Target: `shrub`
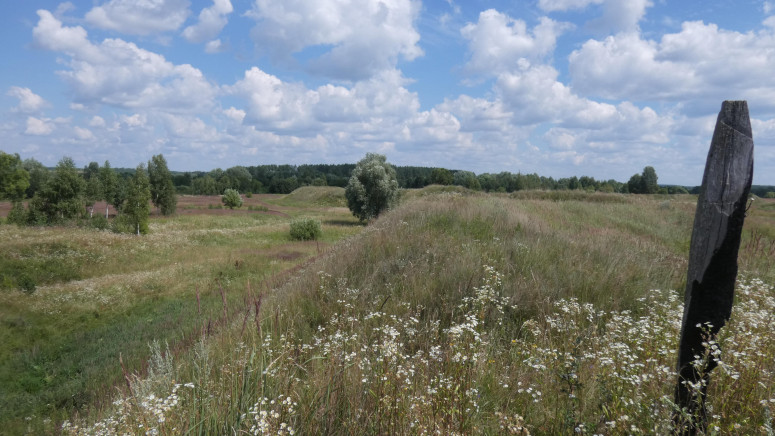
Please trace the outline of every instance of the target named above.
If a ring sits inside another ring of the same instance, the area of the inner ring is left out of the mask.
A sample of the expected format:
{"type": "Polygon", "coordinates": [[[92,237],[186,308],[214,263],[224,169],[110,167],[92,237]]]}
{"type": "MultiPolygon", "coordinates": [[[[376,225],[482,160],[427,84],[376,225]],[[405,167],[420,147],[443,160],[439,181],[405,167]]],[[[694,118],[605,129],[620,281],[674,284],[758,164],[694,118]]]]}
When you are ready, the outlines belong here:
{"type": "Polygon", "coordinates": [[[222,197],[223,204],[231,209],[242,207],[243,201],[239,193],[239,192],[233,189],[226,189],[222,197]]]}
{"type": "Polygon", "coordinates": [[[348,207],[361,222],[375,218],[382,212],[392,207],[398,202],[399,190],[395,169],[387,162],[384,155],[368,153],[365,158],[358,162],[349,181],[345,191],[348,207]]]}
{"type": "Polygon", "coordinates": [[[291,222],[290,227],[290,237],[294,240],[317,240],[322,234],[321,224],[318,220],[307,218],[303,218],[291,222]]]}
{"type": "Polygon", "coordinates": [[[7,217],[7,222],[10,224],[25,225],[27,220],[27,213],[22,203],[20,202],[14,202],[10,211],[7,217]]]}
{"type": "Polygon", "coordinates": [[[99,214],[95,215],[90,219],[89,224],[92,227],[99,230],[103,230],[107,229],[109,224],[107,219],[103,216],[103,215],[99,214]]]}

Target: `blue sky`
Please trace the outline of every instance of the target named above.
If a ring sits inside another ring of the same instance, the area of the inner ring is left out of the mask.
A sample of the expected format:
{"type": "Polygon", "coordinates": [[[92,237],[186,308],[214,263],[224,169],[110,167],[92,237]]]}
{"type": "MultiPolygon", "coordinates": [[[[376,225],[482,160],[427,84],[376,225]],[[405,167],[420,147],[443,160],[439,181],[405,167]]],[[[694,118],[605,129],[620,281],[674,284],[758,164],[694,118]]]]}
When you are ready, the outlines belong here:
{"type": "Polygon", "coordinates": [[[398,0],[92,0],[67,2],[3,2],[0,25],[0,149],[52,165],[64,156],[71,156],[79,166],[109,160],[114,167],[133,167],[162,152],[173,170],[196,170],[276,163],[354,163],[369,151],[385,154],[391,163],[486,172],[534,172],[555,178],[582,175],[625,181],[648,165],[655,166],[661,183],[699,185],[716,116],[723,100],[748,100],[755,142],[755,184],[775,184],[775,1],[545,0],[522,1],[398,0]]]}

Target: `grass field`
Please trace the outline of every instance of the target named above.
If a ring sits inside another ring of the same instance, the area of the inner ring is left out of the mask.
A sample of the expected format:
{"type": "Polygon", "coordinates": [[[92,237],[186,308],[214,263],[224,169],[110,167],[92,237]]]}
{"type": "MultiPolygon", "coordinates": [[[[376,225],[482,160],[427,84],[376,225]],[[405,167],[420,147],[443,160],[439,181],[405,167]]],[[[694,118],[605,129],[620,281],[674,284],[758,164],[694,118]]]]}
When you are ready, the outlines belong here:
{"type": "MultiPolygon", "coordinates": [[[[13,386],[7,405],[23,404],[26,398],[63,391],[74,379],[83,398],[76,404],[47,402],[3,416],[3,422],[45,430],[74,409],[81,412],[69,420],[64,432],[74,434],[182,434],[659,434],[669,430],[679,323],[695,197],[533,192],[493,195],[434,187],[406,193],[402,205],[364,228],[357,225],[332,192],[309,189],[283,197],[252,198],[268,211],[231,213],[210,208],[201,200],[177,218],[152,221],[152,235],[140,238],[73,230],[0,228],[19,258],[45,264],[50,257],[71,258],[73,270],[27,294],[19,290],[2,290],[3,344],[2,386],[13,386]],[[314,261],[282,273],[319,253],[317,244],[288,242],[287,221],[304,215],[324,221],[324,246],[314,261]],[[128,372],[123,375],[116,359],[120,352],[128,372]]],[[[720,338],[723,362],[713,375],[710,393],[711,433],[748,434],[771,431],[775,381],[771,366],[775,349],[775,202],[758,200],[749,212],[740,255],[741,278],[733,317],[720,338]]]]}
{"type": "Polygon", "coordinates": [[[330,245],[361,230],[345,208],[320,207],[314,204],[284,206],[282,196],[253,196],[238,210],[218,209],[220,197],[180,197],[178,217],[151,219],[151,235],[139,237],[75,228],[23,228],[0,225],[0,239],[4,241],[0,269],[7,282],[34,283],[34,291],[0,286],[0,426],[11,434],[21,434],[30,427],[33,433],[50,431],[56,422],[110,403],[116,384],[123,381],[119,355],[128,371],[142,371],[151,353],[149,343],[168,344],[173,353],[183,352],[198,339],[203,329],[213,335],[235,316],[255,295],[286,280],[298,267],[328,249],[330,245]],[[323,221],[323,238],[315,242],[292,242],[288,235],[289,221],[299,213],[323,221]]]}

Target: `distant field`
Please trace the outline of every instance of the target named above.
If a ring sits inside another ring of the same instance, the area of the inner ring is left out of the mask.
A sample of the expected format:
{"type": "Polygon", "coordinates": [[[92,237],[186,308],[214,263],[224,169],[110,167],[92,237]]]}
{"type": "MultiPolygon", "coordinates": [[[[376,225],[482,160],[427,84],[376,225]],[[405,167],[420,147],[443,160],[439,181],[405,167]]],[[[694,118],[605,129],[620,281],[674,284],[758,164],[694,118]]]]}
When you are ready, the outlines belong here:
{"type": "MultiPolygon", "coordinates": [[[[0,429],[17,429],[8,434],[23,433],[28,424],[45,433],[51,429],[43,420],[62,421],[75,411],[106,405],[123,379],[119,355],[130,372],[143,369],[150,354],[149,344],[155,340],[176,354],[186,349],[204,331],[214,334],[236,315],[260,293],[284,282],[300,266],[326,251],[330,245],[363,229],[347,210],[317,206],[314,202],[284,205],[282,195],[254,195],[238,210],[220,209],[220,197],[180,196],[177,217],[152,217],[150,235],[139,237],[75,228],[23,228],[0,224],[3,247],[0,272],[7,275],[23,275],[36,286],[32,292],[0,287],[0,429]],[[313,242],[290,241],[289,221],[296,216],[314,217],[323,223],[323,239],[313,242]]],[[[104,205],[97,205],[95,213],[104,213],[104,205]]]]}
{"type": "MultiPolygon", "coordinates": [[[[404,193],[402,204],[366,227],[359,226],[342,203],[342,192],[310,187],[285,196],[254,196],[239,212],[217,209],[216,198],[181,198],[179,217],[152,220],[151,235],[141,238],[69,229],[22,229],[0,225],[0,237],[11,242],[12,258],[48,265],[55,259],[77,259],[60,276],[28,295],[18,290],[0,290],[2,370],[0,384],[13,387],[3,399],[3,424],[25,426],[24,417],[36,414],[29,424],[42,431],[53,428],[44,418],[62,419],[74,408],[82,411],[65,432],[92,434],[101,429],[139,434],[153,428],[161,434],[291,434],[449,434],[661,434],[669,423],[677,333],[696,196],[645,196],[572,192],[522,192],[492,195],[457,189],[431,187],[404,193]],[[322,220],[325,234],[321,244],[292,242],[287,239],[289,219],[305,216],[322,220]],[[147,369],[125,380],[117,363],[120,352],[129,371],[147,369]],[[162,343],[149,349],[147,344],[156,338],[162,343]]],[[[729,364],[716,370],[710,395],[715,418],[710,422],[723,434],[751,434],[773,423],[760,401],[775,398],[775,376],[758,370],[775,358],[775,267],[775,201],[758,199],[749,211],[740,254],[741,286],[733,319],[722,342],[729,364]]]]}

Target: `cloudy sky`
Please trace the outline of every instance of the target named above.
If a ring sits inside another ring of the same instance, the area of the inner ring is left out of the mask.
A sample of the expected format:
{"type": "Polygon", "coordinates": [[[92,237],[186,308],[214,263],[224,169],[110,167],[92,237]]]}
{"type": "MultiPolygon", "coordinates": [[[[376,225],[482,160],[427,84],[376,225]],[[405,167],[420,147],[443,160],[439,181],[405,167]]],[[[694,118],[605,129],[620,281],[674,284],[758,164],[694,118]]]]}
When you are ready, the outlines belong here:
{"type": "Polygon", "coordinates": [[[582,175],[625,181],[648,165],[655,166],[661,183],[699,185],[718,109],[724,99],[748,99],[755,141],[755,184],[775,184],[775,0],[541,0],[519,1],[459,0],[90,0],[60,2],[42,1],[3,1],[0,13],[0,149],[52,165],[64,156],[71,156],[79,166],[109,160],[114,167],[133,167],[162,152],[174,171],[275,163],[354,163],[369,151],[383,153],[394,164],[466,169],[477,173],[508,171],[559,177],[582,175]]]}

